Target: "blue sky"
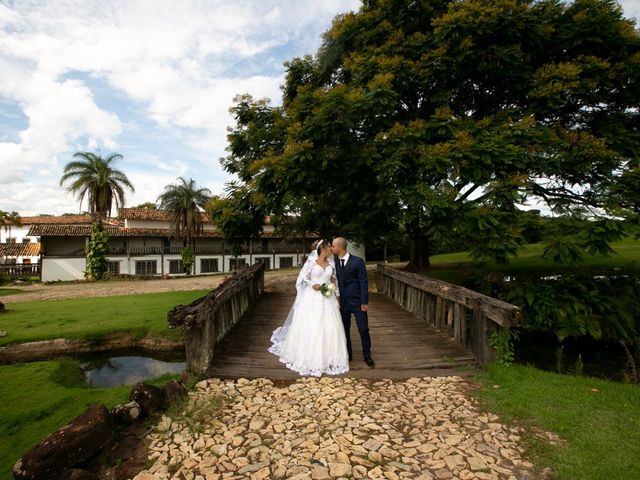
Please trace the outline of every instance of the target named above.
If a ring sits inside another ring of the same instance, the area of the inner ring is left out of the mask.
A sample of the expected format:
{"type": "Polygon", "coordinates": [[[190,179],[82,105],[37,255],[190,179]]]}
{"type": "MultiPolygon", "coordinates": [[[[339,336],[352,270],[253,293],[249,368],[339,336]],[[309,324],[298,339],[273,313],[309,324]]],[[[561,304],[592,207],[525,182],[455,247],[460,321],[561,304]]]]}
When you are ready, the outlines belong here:
{"type": "MultiPolygon", "coordinates": [[[[77,212],[79,207],[75,199],[57,184],[64,165],[75,151],[100,149],[104,154],[115,150],[125,157],[118,165],[134,183],[137,192],[128,196],[127,206],[155,200],[165,186],[180,176],[190,177],[218,194],[229,177],[221,168],[218,159],[225,155],[226,127],[233,123],[228,112],[235,94],[247,93],[279,102],[285,62],[296,56],[315,53],[320,44],[320,35],[329,28],[334,15],[359,8],[359,0],[114,0],[18,1],[0,0],[0,203],[0,210],[16,210],[21,214],[77,212]]],[[[625,0],[621,2],[628,17],[640,18],[640,0],[625,0]]]]}

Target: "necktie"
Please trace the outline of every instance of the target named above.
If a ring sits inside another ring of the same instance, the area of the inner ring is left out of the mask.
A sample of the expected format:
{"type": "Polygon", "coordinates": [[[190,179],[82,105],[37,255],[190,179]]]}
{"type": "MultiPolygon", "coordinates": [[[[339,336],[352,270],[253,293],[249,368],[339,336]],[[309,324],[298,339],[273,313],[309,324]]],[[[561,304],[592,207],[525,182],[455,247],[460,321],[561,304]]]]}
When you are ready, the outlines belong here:
{"type": "Polygon", "coordinates": [[[341,265],[344,270],[345,264],[345,259],[343,258],[339,260],[341,260],[341,265]]]}

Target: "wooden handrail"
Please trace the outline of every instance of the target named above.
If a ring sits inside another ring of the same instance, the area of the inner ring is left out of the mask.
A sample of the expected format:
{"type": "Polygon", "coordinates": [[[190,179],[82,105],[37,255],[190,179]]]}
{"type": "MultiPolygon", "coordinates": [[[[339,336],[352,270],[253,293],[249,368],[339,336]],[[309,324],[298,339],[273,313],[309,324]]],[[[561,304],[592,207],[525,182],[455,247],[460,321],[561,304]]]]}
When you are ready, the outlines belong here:
{"type": "Polygon", "coordinates": [[[440,330],[449,333],[453,340],[462,345],[467,345],[480,364],[495,360],[496,353],[490,345],[491,336],[499,330],[518,323],[522,314],[518,307],[463,287],[438,280],[403,271],[383,265],[378,265],[379,291],[398,303],[404,308],[440,330]]]}
{"type": "Polygon", "coordinates": [[[197,374],[203,374],[210,367],[213,360],[215,346],[241,318],[251,306],[256,298],[264,291],[264,272],[265,268],[263,263],[257,263],[249,267],[241,270],[226,280],[208,294],[187,305],[178,305],[168,312],[167,317],[170,328],[183,326],[185,334],[186,361],[188,370],[197,374]]]}

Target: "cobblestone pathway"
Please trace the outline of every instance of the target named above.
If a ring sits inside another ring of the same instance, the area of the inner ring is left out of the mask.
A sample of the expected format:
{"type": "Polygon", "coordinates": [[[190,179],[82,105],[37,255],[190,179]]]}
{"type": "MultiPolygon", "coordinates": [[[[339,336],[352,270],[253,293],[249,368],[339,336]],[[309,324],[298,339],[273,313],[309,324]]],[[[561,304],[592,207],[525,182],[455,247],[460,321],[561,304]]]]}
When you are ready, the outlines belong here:
{"type": "Polygon", "coordinates": [[[534,478],[533,465],[522,458],[519,429],[502,425],[497,416],[482,413],[467,394],[470,385],[460,377],[415,378],[402,382],[361,380],[346,378],[301,379],[289,386],[279,387],[265,379],[229,381],[210,379],[199,383],[184,412],[173,419],[165,416],[150,434],[150,468],[137,475],[134,480],[170,479],[201,480],[228,479],[408,479],[494,479],[517,480],[534,478]]]}

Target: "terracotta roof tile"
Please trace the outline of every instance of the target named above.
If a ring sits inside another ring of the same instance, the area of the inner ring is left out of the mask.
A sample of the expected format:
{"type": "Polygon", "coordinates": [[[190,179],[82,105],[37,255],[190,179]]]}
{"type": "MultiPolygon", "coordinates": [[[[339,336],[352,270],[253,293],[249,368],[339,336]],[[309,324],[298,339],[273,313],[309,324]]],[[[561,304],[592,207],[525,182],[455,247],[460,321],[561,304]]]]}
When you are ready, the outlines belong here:
{"type": "MultiPolygon", "coordinates": [[[[90,236],[90,225],[32,225],[27,236],[50,237],[86,237],[90,236]]],[[[172,231],[168,229],[140,228],[133,228],[110,226],[105,229],[110,237],[140,237],[144,236],[151,237],[172,237],[172,231]]],[[[222,234],[217,231],[204,230],[198,237],[201,238],[222,238],[222,234]]],[[[274,237],[273,232],[263,232],[261,238],[267,238],[274,237]]],[[[277,235],[276,238],[281,238],[277,235]]]]}
{"type": "MultiPolygon", "coordinates": [[[[144,208],[120,208],[118,211],[118,217],[122,219],[143,220],[170,221],[171,217],[169,211],[163,210],[144,208]]],[[[209,217],[205,212],[201,212],[202,219],[205,223],[210,221],[209,217]]]]}
{"type": "Polygon", "coordinates": [[[12,257],[27,256],[38,256],[40,253],[41,243],[2,243],[0,246],[0,256],[12,257]]]}
{"type": "MultiPolygon", "coordinates": [[[[20,219],[22,225],[90,225],[93,220],[91,215],[64,215],[60,216],[46,216],[24,217],[20,219]]],[[[118,220],[119,219],[111,218],[104,221],[104,223],[116,225],[123,223],[118,220]]]]}
{"type": "MultiPolygon", "coordinates": [[[[28,236],[38,236],[42,237],[61,236],[74,236],[89,237],[91,228],[90,225],[34,225],[29,229],[28,236]]],[[[171,230],[167,229],[141,228],[129,228],[114,226],[107,226],[105,229],[109,236],[116,237],[128,237],[147,236],[168,237],[172,236],[171,230]]],[[[222,236],[218,231],[209,231],[205,230],[199,237],[211,237],[215,238],[222,236]]]]}
{"type": "MultiPolygon", "coordinates": [[[[122,219],[141,220],[170,221],[170,212],[166,210],[143,208],[120,208],[118,211],[118,218],[122,219]]],[[[209,215],[205,212],[201,212],[203,222],[211,222],[209,215]]],[[[265,216],[265,224],[271,224],[271,216],[265,216]]]]}

